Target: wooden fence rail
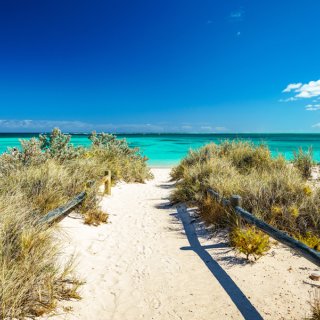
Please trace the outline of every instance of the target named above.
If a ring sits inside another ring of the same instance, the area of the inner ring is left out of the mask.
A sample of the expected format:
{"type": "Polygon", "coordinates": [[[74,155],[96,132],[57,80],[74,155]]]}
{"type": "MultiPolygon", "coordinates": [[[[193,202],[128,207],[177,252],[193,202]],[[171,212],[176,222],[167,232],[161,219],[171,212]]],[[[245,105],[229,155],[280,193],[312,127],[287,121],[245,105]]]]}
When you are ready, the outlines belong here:
{"type": "MultiPolygon", "coordinates": [[[[61,221],[64,218],[80,204],[84,201],[87,195],[87,191],[83,191],[77,195],[71,200],[64,205],[53,210],[49,212],[43,217],[39,220],[40,225],[41,224],[50,224],[61,221]]],[[[106,172],[106,176],[102,178],[101,183],[104,184],[104,192],[102,193],[110,195],[111,193],[111,171],[109,170],[107,171],[106,172]]],[[[95,183],[95,180],[91,180],[87,182],[87,186],[88,188],[92,187],[95,183]]]]}
{"type": "Polygon", "coordinates": [[[267,234],[281,243],[289,247],[299,254],[319,267],[320,267],[320,252],[312,249],[303,243],[289,236],[285,233],[273,227],[261,220],[256,217],[241,207],[241,197],[237,195],[232,196],[229,200],[220,196],[219,193],[209,188],[208,194],[213,197],[216,201],[220,203],[224,206],[230,206],[233,208],[236,215],[242,218],[248,223],[255,226],[267,234]]]}
{"type": "Polygon", "coordinates": [[[39,223],[42,224],[47,223],[45,224],[50,224],[61,220],[65,217],[77,206],[84,200],[86,196],[86,192],[85,191],[80,193],[70,201],[66,204],[47,213],[44,217],[40,219],[39,223]]]}

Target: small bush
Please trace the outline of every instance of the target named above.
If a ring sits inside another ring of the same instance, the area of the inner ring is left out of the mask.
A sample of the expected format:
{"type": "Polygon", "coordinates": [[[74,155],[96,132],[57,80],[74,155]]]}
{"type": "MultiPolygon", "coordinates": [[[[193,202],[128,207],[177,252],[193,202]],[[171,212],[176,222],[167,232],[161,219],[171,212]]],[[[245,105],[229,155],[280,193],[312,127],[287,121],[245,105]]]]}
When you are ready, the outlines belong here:
{"type": "Polygon", "coordinates": [[[296,239],[302,242],[311,248],[315,250],[320,251],[320,239],[319,237],[315,235],[310,232],[306,232],[306,234],[304,235],[299,235],[295,238],[298,238],[296,239]]]}
{"type": "Polygon", "coordinates": [[[299,152],[294,152],[294,154],[293,165],[298,169],[301,174],[303,178],[308,179],[311,177],[312,168],[314,165],[313,157],[313,153],[311,148],[306,152],[304,152],[301,148],[297,151],[299,152]]]}
{"type": "Polygon", "coordinates": [[[101,224],[102,223],[106,223],[108,219],[108,214],[104,212],[100,209],[90,209],[84,213],[84,222],[85,224],[97,226],[101,224]]]}
{"type": "Polygon", "coordinates": [[[232,229],[229,235],[230,240],[230,244],[234,247],[241,253],[246,255],[247,260],[249,260],[250,256],[253,256],[255,260],[256,260],[267,252],[270,248],[269,237],[262,232],[252,227],[240,228],[236,227],[232,229]]]}

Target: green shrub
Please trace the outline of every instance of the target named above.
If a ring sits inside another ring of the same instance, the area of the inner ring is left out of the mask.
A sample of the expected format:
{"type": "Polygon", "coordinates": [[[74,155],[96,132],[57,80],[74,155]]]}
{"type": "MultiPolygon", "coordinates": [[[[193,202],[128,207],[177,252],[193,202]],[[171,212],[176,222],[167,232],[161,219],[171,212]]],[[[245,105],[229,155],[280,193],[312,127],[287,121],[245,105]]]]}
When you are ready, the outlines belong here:
{"type": "Polygon", "coordinates": [[[207,189],[212,189],[218,192],[223,197],[227,198],[235,194],[240,195],[245,209],[259,218],[281,230],[285,231],[294,236],[298,234],[304,234],[308,231],[316,237],[320,237],[320,188],[311,188],[296,166],[292,166],[282,157],[272,158],[270,153],[265,146],[258,146],[245,142],[230,142],[226,141],[219,145],[211,144],[197,150],[191,150],[178,166],[172,170],[171,176],[176,182],[176,187],[171,195],[171,202],[185,202],[190,205],[198,207],[200,215],[208,223],[220,226],[227,226],[231,224],[232,212],[230,208],[214,204],[207,196],[207,189]]]}
{"type": "Polygon", "coordinates": [[[294,154],[293,165],[298,169],[301,174],[303,178],[308,179],[311,177],[312,168],[314,165],[313,156],[313,152],[311,148],[309,148],[307,152],[304,152],[301,147],[298,151],[299,152],[294,152],[294,154]]]}
{"type": "Polygon", "coordinates": [[[308,231],[305,235],[301,235],[301,234],[296,237],[297,239],[298,240],[302,242],[311,248],[315,250],[320,251],[320,238],[317,236],[308,231]]]}
{"type": "Polygon", "coordinates": [[[69,263],[65,264],[58,262],[60,244],[54,236],[53,227],[49,229],[43,229],[37,226],[37,221],[49,211],[62,205],[86,188],[87,196],[83,202],[77,210],[83,215],[84,223],[95,225],[107,222],[108,215],[101,210],[99,203],[101,198],[98,192],[98,182],[88,187],[88,181],[101,181],[107,170],[111,170],[113,183],[122,180],[130,182],[142,182],[152,177],[146,162],[146,158],[139,154],[138,150],[129,148],[126,142],[117,140],[114,136],[102,134],[92,136],[93,145],[88,148],[74,147],[70,143],[70,135],[64,135],[59,129],[54,129],[51,134],[32,139],[28,141],[22,140],[20,148],[12,148],[0,156],[0,282],[1,286],[0,295],[0,319],[19,319],[25,317],[33,318],[55,308],[57,301],[61,299],[80,298],[76,291],[80,283],[71,276],[69,263]]]}
{"type": "Polygon", "coordinates": [[[229,234],[230,244],[237,250],[241,253],[246,255],[247,260],[249,260],[250,256],[253,256],[255,260],[256,260],[267,252],[270,248],[269,237],[262,232],[252,227],[241,228],[235,227],[229,234]]]}

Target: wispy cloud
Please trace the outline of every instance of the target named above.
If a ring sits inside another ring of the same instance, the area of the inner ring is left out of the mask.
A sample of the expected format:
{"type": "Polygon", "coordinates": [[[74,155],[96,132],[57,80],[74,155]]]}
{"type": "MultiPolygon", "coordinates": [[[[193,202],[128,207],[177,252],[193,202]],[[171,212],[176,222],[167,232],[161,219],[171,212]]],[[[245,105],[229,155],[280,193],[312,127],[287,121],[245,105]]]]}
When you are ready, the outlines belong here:
{"type": "Polygon", "coordinates": [[[320,104],[310,104],[308,105],[304,108],[308,111],[316,111],[320,110],[320,104]]]}
{"type": "Polygon", "coordinates": [[[303,83],[292,83],[294,84],[289,84],[282,92],[286,93],[287,92],[292,92],[290,91],[295,90],[301,88],[302,84],[303,83]]]}
{"type": "Polygon", "coordinates": [[[117,132],[161,132],[165,129],[162,126],[149,124],[107,124],[96,124],[87,122],[77,121],[43,120],[6,120],[0,119],[0,131],[10,131],[39,132],[49,131],[53,129],[54,127],[58,127],[62,130],[68,132],[86,132],[94,130],[100,131],[117,132]]]}
{"type": "Polygon", "coordinates": [[[320,97],[320,80],[316,80],[318,81],[311,81],[308,83],[304,84],[300,83],[296,83],[290,84],[283,90],[283,93],[294,93],[294,96],[286,100],[289,101],[301,99],[308,99],[316,97],[320,97]]]}
{"type": "Polygon", "coordinates": [[[279,102],[290,102],[298,100],[298,98],[294,97],[290,97],[285,99],[280,99],[279,102]]]}
{"type": "Polygon", "coordinates": [[[216,127],[205,124],[196,124],[190,125],[185,123],[181,125],[177,124],[163,123],[150,123],[130,124],[94,123],[80,121],[56,120],[27,120],[5,119],[0,119],[0,131],[5,132],[46,132],[51,131],[54,127],[58,127],[65,132],[89,132],[95,130],[99,132],[124,133],[136,133],[141,132],[145,133],[156,132],[160,133],[169,132],[203,132],[226,131],[225,127],[216,127]]]}
{"type": "Polygon", "coordinates": [[[222,126],[220,127],[215,127],[215,130],[218,131],[227,131],[227,128],[222,126]]]}
{"type": "Polygon", "coordinates": [[[239,10],[232,11],[229,16],[229,20],[235,22],[239,22],[244,20],[245,12],[243,9],[239,9],[239,10]]]}
{"type": "Polygon", "coordinates": [[[211,126],[201,126],[200,129],[204,131],[211,131],[209,132],[213,131],[213,127],[211,126]]]}

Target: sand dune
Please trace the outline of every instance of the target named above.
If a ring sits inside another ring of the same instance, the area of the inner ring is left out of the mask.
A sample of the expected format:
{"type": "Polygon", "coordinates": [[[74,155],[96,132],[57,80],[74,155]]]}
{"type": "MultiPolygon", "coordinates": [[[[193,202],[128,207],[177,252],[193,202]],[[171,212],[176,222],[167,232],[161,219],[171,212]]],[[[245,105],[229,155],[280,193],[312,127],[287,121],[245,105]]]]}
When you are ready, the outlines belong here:
{"type": "Polygon", "coordinates": [[[62,303],[64,307],[71,307],[73,311],[52,316],[51,319],[93,319],[98,320],[173,319],[194,320],[211,319],[300,319],[310,310],[307,301],[315,283],[307,278],[315,268],[312,264],[281,246],[274,247],[269,254],[253,265],[247,264],[229,248],[223,234],[211,238],[201,222],[196,220],[193,211],[182,206],[175,208],[169,206],[168,196],[172,186],[168,181],[169,169],[153,169],[155,179],[145,184],[120,184],[114,188],[112,196],[103,199],[102,206],[110,215],[109,224],[96,227],[85,226],[79,219],[66,218],[61,224],[66,233],[67,244],[64,255],[76,253],[78,262],[76,269],[80,277],[87,282],[81,289],[82,300],[62,303]]]}

